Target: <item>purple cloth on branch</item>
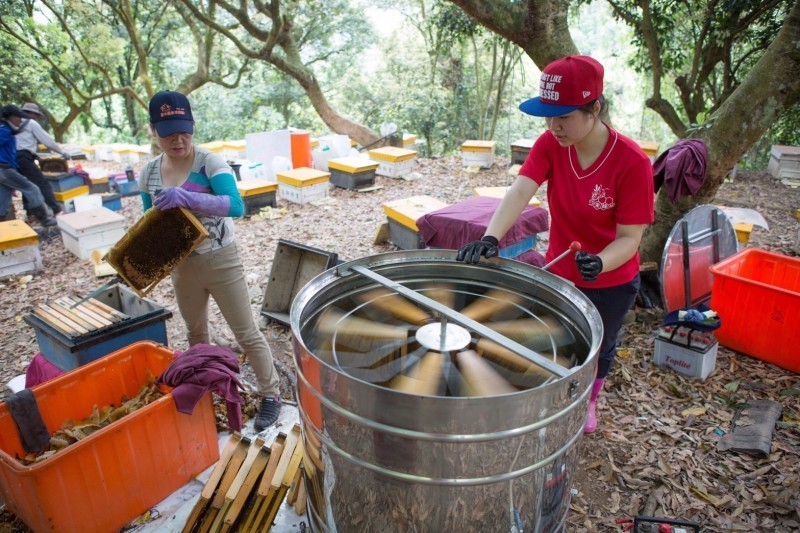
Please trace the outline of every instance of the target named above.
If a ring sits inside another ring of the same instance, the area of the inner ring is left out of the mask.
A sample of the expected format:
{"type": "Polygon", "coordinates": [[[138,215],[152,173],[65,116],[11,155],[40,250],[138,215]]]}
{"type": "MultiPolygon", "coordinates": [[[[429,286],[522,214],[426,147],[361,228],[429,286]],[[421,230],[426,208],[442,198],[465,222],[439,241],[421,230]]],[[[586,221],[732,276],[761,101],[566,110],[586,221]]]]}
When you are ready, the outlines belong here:
{"type": "MultiPolygon", "coordinates": [[[[426,245],[434,248],[457,249],[473,240],[478,240],[482,238],[493,214],[502,201],[498,198],[488,197],[473,197],[422,216],[415,222],[426,245]]],[[[521,215],[499,243],[499,248],[502,249],[542,232],[547,231],[549,227],[547,211],[540,207],[526,206],[521,215]]],[[[538,266],[544,265],[544,258],[540,253],[531,250],[519,255],[515,259],[538,266]]]]}
{"type": "Polygon", "coordinates": [[[659,156],[654,163],[654,189],[656,193],[663,184],[673,204],[678,202],[682,198],[686,196],[693,196],[702,186],[706,177],[706,164],[708,157],[708,152],[705,143],[699,139],[685,139],[678,142],[659,156]]]}
{"type": "Polygon", "coordinates": [[[205,344],[196,344],[183,353],[176,351],[176,358],[158,378],[158,383],[173,387],[172,393],[178,412],[191,414],[200,398],[209,390],[223,397],[226,401],[228,421],[231,431],[240,431],[242,427],[242,416],[241,405],[243,401],[239,391],[240,383],[238,378],[239,364],[234,352],[226,348],[205,344]]]}

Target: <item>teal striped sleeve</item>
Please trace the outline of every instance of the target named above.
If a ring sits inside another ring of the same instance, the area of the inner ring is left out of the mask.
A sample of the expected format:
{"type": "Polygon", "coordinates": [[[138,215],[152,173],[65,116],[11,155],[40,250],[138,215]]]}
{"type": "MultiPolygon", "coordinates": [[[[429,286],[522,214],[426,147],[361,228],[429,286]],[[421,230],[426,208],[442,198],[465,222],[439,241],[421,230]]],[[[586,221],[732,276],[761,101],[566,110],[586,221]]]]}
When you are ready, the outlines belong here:
{"type": "Polygon", "coordinates": [[[151,195],[145,192],[140,192],[140,194],[142,201],[143,208],[143,212],[145,212],[152,207],[152,200],[151,195]]]}
{"type": "Polygon", "coordinates": [[[232,169],[222,157],[216,154],[211,154],[205,159],[206,174],[214,194],[220,196],[228,196],[230,200],[230,204],[228,216],[233,217],[242,217],[244,214],[244,203],[239,192],[232,169]]]}

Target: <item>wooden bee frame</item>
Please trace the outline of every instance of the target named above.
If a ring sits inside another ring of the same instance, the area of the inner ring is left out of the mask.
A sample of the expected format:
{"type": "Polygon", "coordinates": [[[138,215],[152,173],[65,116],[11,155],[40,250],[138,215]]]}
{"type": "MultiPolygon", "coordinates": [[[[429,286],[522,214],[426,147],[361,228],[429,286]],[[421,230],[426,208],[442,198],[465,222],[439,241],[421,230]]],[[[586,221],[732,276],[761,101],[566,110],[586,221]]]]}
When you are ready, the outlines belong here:
{"type": "Polygon", "coordinates": [[[152,207],[143,215],[109,251],[104,258],[117,272],[128,285],[142,298],[146,295],[195,249],[199,246],[208,235],[208,231],[190,211],[184,208],[161,210],[152,207]]]}

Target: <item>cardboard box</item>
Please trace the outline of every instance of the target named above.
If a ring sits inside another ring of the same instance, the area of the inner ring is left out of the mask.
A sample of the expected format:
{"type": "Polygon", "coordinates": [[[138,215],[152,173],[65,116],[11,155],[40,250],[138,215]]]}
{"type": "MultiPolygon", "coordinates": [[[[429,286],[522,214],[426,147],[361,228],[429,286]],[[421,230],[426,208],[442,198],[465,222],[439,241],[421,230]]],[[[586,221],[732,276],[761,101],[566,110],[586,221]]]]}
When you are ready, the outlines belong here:
{"type": "Polygon", "coordinates": [[[60,214],[56,217],[64,245],[68,250],[81,259],[90,259],[92,250],[99,249],[107,249],[111,247],[125,235],[126,218],[122,215],[104,207],[74,213],[60,214]]]}
{"type": "Polygon", "coordinates": [[[639,144],[640,148],[647,154],[652,162],[654,162],[658,153],[659,148],[659,144],[653,141],[637,140],[637,144],[639,144]]]}
{"type": "Polygon", "coordinates": [[[39,247],[39,238],[37,233],[22,220],[12,220],[0,222],[0,277],[39,271],[43,268],[39,247]]]}
{"type": "Polygon", "coordinates": [[[714,369],[716,365],[716,358],[719,342],[709,333],[700,334],[683,327],[679,327],[669,330],[661,329],[656,338],[654,355],[653,360],[657,366],[671,368],[677,372],[690,377],[698,377],[704,380],[714,369]]]}
{"type": "MultiPolygon", "coordinates": [[[[17,429],[5,403],[0,404],[0,496],[10,512],[23,520],[28,527],[37,532],[119,531],[137,517],[163,500],[219,459],[219,447],[211,392],[204,394],[191,415],[177,412],[172,394],[169,393],[39,462],[25,467],[16,458],[24,453],[17,429]]],[[[135,396],[150,376],[159,376],[174,359],[170,348],[150,342],[138,342],[72,372],[65,373],[32,389],[47,430],[52,433],[68,420],[79,421],[91,416],[94,406],[120,405],[123,398],[135,396]]]]}

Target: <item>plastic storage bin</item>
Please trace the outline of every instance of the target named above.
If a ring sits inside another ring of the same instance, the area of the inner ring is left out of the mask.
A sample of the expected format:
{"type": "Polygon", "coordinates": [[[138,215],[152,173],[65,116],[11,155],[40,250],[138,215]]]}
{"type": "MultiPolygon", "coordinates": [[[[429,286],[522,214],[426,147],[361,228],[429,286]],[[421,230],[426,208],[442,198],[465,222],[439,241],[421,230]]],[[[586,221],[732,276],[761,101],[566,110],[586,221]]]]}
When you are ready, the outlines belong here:
{"type": "Polygon", "coordinates": [[[141,298],[131,290],[123,285],[118,284],[95,296],[95,299],[131,317],[113,324],[75,337],[68,336],[33,314],[25,315],[24,320],[34,328],[36,338],[41,352],[46,359],[65,371],[71,370],[138,341],[147,340],[167,344],[166,320],[172,316],[172,312],[145,298],[141,298]]]}
{"type": "Polygon", "coordinates": [[[800,259],[790,257],[754,248],[747,248],[712,266],[711,270],[714,276],[710,306],[718,313],[721,319],[721,327],[714,332],[721,344],[737,351],[774,364],[796,373],[800,373],[800,302],[800,259]]]}
{"type": "MultiPolygon", "coordinates": [[[[15,458],[24,454],[17,429],[5,403],[0,404],[0,496],[9,510],[35,531],[81,532],[85,531],[108,532],[117,531],[188,482],[219,458],[219,448],[211,393],[207,393],[201,399],[191,415],[178,413],[172,395],[168,394],[109,425],[41,462],[25,467],[15,458]]],[[[57,377],[33,389],[43,420],[51,434],[67,420],[82,420],[90,415],[94,406],[118,405],[124,396],[133,397],[146,382],[148,374],[159,376],[173,360],[173,351],[150,342],[138,342],[77,370],[57,377]]]]}

